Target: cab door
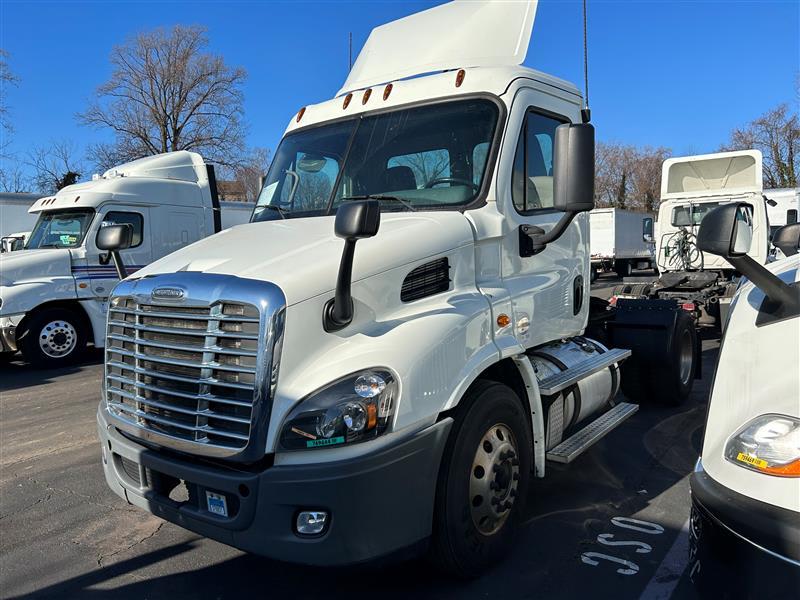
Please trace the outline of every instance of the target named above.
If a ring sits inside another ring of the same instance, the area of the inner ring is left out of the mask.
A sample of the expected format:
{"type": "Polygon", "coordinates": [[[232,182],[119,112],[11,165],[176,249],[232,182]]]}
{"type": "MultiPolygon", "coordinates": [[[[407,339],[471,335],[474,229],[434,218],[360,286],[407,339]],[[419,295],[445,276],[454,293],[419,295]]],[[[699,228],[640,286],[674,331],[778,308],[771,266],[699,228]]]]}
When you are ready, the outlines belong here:
{"type": "MultiPolygon", "coordinates": [[[[133,229],[133,235],[131,248],[121,251],[120,255],[129,275],[153,261],[151,242],[151,237],[148,232],[151,225],[149,221],[149,209],[145,207],[116,207],[101,211],[98,227],[120,224],[130,224],[133,229]]],[[[106,298],[118,281],[116,269],[109,254],[96,248],[94,241],[96,230],[89,237],[86,244],[87,274],[91,296],[102,298],[106,298]]]]}
{"type": "Polygon", "coordinates": [[[502,252],[502,279],[511,299],[514,311],[515,335],[522,346],[528,347],[582,333],[588,313],[589,279],[588,212],[577,215],[563,235],[537,254],[531,254],[526,246],[523,226],[538,228],[546,232],[554,227],[564,213],[553,209],[553,148],[556,128],[562,124],[578,121],[579,106],[545,92],[524,88],[517,92],[514,101],[503,159],[508,161],[513,155],[513,167],[510,171],[510,183],[498,186],[498,201],[505,216],[505,228],[502,252]]]}

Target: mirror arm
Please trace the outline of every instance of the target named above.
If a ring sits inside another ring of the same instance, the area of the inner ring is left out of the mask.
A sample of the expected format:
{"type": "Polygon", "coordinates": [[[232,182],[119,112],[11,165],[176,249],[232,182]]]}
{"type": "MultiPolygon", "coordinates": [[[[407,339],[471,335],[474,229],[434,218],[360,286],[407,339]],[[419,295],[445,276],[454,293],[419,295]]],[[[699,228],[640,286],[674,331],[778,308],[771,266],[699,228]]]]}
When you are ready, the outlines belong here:
{"type": "Polygon", "coordinates": [[[520,232],[520,255],[524,257],[535,255],[543,251],[548,244],[561,237],[578,212],[566,211],[552,229],[546,233],[541,227],[533,225],[521,225],[519,230],[520,232]]]}
{"type": "Polygon", "coordinates": [[[127,270],[121,258],[120,254],[118,250],[112,250],[108,253],[110,253],[113,259],[119,279],[121,280],[125,279],[128,275],[127,270]]]}
{"type": "Polygon", "coordinates": [[[749,279],[756,286],[763,291],[766,296],[775,302],[782,304],[791,310],[800,310],[800,288],[790,286],[768,270],[748,255],[734,257],[726,257],[729,262],[741,273],[749,279]]]}
{"type": "Polygon", "coordinates": [[[323,326],[326,332],[338,331],[349,325],[352,320],[354,311],[351,290],[352,271],[356,239],[345,239],[337,280],[334,298],[327,301],[323,313],[323,326]]]}

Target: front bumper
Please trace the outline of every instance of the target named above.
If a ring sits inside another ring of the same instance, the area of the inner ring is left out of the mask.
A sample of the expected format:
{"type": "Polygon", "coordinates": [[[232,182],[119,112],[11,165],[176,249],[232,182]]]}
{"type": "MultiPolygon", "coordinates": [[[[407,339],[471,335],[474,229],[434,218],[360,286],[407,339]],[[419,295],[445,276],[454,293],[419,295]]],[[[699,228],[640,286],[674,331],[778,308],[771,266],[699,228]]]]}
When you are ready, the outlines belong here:
{"type": "Polygon", "coordinates": [[[106,481],[113,491],[128,502],[192,531],[241,549],[279,560],[315,565],[340,565],[357,563],[396,553],[426,540],[431,532],[438,467],[452,421],[446,419],[389,447],[351,460],[307,465],[267,466],[244,470],[150,449],[123,435],[107,422],[101,405],[97,417],[106,481]],[[293,531],[296,516],[299,510],[328,510],[331,516],[326,530],[319,537],[300,537],[293,531]],[[221,517],[209,512],[206,505],[206,491],[225,495],[229,516],[221,517]],[[186,484],[189,497],[170,499],[170,491],[180,480],[186,484]]]}
{"type": "Polygon", "coordinates": [[[14,315],[0,317],[0,352],[15,352],[18,350],[16,340],[16,329],[24,317],[24,314],[20,314],[14,315]]]}
{"type": "Polygon", "coordinates": [[[788,510],[747,497],[718,483],[701,469],[697,469],[691,476],[692,511],[690,533],[690,575],[702,592],[710,597],[751,598],[795,598],[800,586],[800,516],[797,512],[788,510]]]}

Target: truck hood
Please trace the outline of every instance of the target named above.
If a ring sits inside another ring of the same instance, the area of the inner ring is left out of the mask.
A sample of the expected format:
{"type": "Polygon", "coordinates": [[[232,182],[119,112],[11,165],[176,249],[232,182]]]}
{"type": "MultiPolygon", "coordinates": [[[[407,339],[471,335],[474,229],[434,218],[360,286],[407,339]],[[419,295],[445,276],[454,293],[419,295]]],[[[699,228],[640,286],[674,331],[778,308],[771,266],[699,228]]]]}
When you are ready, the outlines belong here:
{"type": "MultiPolygon", "coordinates": [[[[177,251],[136,272],[135,278],[183,271],[234,275],[243,278],[270,281],[281,287],[290,305],[334,290],[344,241],[334,236],[334,216],[269,221],[236,226],[177,251]]],[[[454,211],[417,213],[382,213],[379,233],[373,238],[359,241],[356,248],[353,271],[353,282],[387,270],[472,243],[474,239],[471,226],[463,214],[454,211]]]]}
{"type": "Polygon", "coordinates": [[[0,254],[0,286],[13,286],[21,283],[48,280],[58,277],[71,276],[71,255],[68,249],[53,249],[21,250],[0,254]]]}

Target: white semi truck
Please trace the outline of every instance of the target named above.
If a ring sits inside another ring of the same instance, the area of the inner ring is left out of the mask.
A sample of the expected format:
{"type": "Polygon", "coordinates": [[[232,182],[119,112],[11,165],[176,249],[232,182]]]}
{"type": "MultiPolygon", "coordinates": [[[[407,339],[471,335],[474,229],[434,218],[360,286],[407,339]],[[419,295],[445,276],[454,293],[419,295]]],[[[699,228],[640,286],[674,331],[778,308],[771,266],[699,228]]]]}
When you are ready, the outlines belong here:
{"type": "Polygon", "coordinates": [[[701,457],[690,480],[693,505],[690,532],[690,576],[705,598],[796,598],[800,585],[800,256],[798,252],[800,224],[790,224],[776,231],[772,239],[785,257],[764,267],[746,255],[753,233],[750,205],[736,202],[711,211],[703,221],[698,236],[698,244],[705,253],[723,257],[746,277],[736,292],[722,343],[708,409],[701,457]],[[768,354],[765,360],[753,359],[768,354]]]}
{"type": "Polygon", "coordinates": [[[764,195],[766,199],[771,236],[779,229],[788,224],[793,224],[798,222],[798,212],[800,209],[800,188],[774,188],[764,190],[764,195]]]}
{"type": "Polygon", "coordinates": [[[700,327],[721,328],[738,280],[738,272],[726,258],[703,252],[697,244],[697,232],[706,214],[719,206],[737,202],[747,202],[751,214],[754,240],[747,254],[762,265],[770,261],[770,235],[762,182],[762,154],[756,150],[741,151],[672,158],[665,161],[662,170],[661,201],[655,226],[656,255],[659,277],[629,277],[613,290],[613,299],[632,298],[666,299],[678,301],[700,327]]]}
{"type": "Polygon", "coordinates": [[[107,297],[119,278],[107,254],[94,246],[95,234],[103,223],[130,223],[134,231],[133,245],[123,253],[131,272],[173,251],[234,224],[247,222],[252,212],[252,203],[229,203],[223,208],[217,200],[213,168],[206,165],[197,153],[176,152],[146,158],[119,166],[88,182],[65,187],[56,194],[39,199],[28,209],[36,221],[23,249],[0,255],[0,351],[6,359],[18,350],[35,366],[57,366],[75,360],[89,340],[99,347],[104,345],[107,297]]]}
{"type": "Polygon", "coordinates": [[[630,276],[634,269],[652,269],[655,264],[653,217],[645,213],[612,208],[596,208],[590,212],[591,278],[593,282],[598,273],[613,270],[621,277],[630,276]]]}
{"type": "MultiPolygon", "coordinates": [[[[657,398],[677,402],[690,392],[698,357],[691,320],[674,303],[622,302],[614,310],[590,300],[588,212],[593,207],[594,131],[574,85],[520,65],[526,53],[536,7],[533,3],[457,2],[445,4],[374,29],[342,89],[332,100],[303,107],[293,116],[273,160],[251,222],[179,250],[121,281],[110,298],[104,383],[97,418],[105,477],[110,488],[127,502],[198,533],[261,555],[308,564],[340,565],[425,547],[440,565],[463,576],[475,576],[509,549],[531,479],[548,474],[548,461],[567,464],[635,412],[638,405],[617,400],[621,362],[630,355],[629,342],[641,346],[639,361],[658,382],[657,398]],[[607,344],[586,335],[590,329],[604,336],[607,344]]],[[[99,244],[113,253],[129,244],[128,226],[101,228],[99,244]]]]}

